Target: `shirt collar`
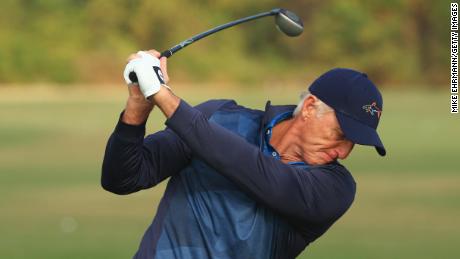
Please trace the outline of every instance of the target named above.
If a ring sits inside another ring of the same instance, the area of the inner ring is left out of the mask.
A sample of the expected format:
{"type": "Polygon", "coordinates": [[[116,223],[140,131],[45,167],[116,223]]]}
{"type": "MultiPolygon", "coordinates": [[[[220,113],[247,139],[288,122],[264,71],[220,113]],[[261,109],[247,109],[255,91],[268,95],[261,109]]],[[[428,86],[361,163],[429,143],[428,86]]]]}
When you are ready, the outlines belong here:
{"type": "Polygon", "coordinates": [[[283,113],[288,112],[293,112],[296,106],[294,105],[279,105],[273,106],[271,105],[271,101],[267,101],[265,108],[265,111],[263,119],[263,125],[262,129],[265,129],[268,123],[269,123],[277,116],[283,113]]]}
{"type": "MultiPolygon", "coordinates": [[[[272,128],[277,124],[284,120],[288,119],[292,117],[295,106],[293,105],[275,106],[271,106],[268,100],[266,107],[266,113],[264,117],[264,139],[265,137],[264,146],[264,152],[269,155],[270,155],[279,160],[281,159],[278,152],[271,146],[269,142],[271,138],[272,134],[272,128]]],[[[300,162],[290,162],[287,164],[294,165],[301,165],[306,166],[305,162],[298,161],[300,162]]]]}

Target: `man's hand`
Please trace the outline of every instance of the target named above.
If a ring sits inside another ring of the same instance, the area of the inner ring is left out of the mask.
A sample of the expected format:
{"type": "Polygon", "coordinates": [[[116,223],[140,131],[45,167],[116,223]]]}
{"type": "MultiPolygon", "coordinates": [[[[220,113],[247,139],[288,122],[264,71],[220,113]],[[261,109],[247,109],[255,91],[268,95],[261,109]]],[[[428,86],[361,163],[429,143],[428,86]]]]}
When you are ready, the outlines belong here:
{"type": "Polygon", "coordinates": [[[135,55],[131,55],[128,59],[128,63],[125,68],[124,73],[124,77],[127,84],[130,85],[136,83],[139,85],[142,92],[146,98],[156,93],[160,90],[161,86],[166,83],[162,71],[160,67],[159,53],[152,50],[148,52],[140,51],[135,55]],[[130,74],[134,73],[137,76],[138,82],[131,81],[130,74]]]}
{"type": "Polygon", "coordinates": [[[131,54],[128,59],[128,64],[125,69],[124,75],[128,86],[129,95],[124,113],[122,119],[123,122],[133,125],[139,125],[145,122],[153,108],[154,104],[151,98],[152,94],[159,92],[162,88],[156,72],[152,69],[157,60],[161,69],[158,73],[163,75],[164,84],[169,81],[169,77],[167,73],[167,59],[164,57],[159,60],[160,53],[154,50],[149,50],[149,51],[131,54]],[[129,72],[133,71],[136,72],[139,82],[140,83],[132,83],[129,79],[129,72]],[[158,88],[155,84],[155,80],[158,80],[158,88]],[[145,96],[149,97],[147,100],[145,96]]]}

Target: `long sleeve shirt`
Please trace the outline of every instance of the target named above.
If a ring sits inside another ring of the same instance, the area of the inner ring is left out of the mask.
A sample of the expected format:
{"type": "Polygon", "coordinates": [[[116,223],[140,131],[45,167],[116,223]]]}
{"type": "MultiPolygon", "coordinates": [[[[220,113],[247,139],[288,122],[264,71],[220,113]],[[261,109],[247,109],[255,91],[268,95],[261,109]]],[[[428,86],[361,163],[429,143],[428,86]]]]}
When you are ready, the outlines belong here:
{"type": "Polygon", "coordinates": [[[166,178],[171,177],[153,222],[146,232],[135,257],[140,258],[294,258],[310,243],[320,236],[350,207],[355,195],[355,183],[350,173],[337,162],[321,166],[310,166],[304,163],[286,164],[280,161],[275,149],[268,144],[271,127],[294,111],[294,106],[272,106],[268,102],[265,111],[248,109],[228,100],[213,100],[194,107],[189,106],[185,101],[181,101],[177,111],[166,121],[167,129],[145,137],[145,125],[133,126],[119,122],[108,142],[103,165],[102,186],[109,191],[119,194],[127,194],[154,186],[166,178]]]}

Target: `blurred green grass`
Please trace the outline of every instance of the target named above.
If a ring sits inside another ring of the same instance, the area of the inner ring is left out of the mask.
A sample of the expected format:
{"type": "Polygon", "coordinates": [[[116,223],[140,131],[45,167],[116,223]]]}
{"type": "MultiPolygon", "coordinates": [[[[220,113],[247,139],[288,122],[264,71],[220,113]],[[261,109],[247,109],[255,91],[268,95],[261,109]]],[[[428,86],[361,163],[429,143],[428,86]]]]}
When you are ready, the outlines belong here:
{"type": "MultiPolygon", "coordinates": [[[[134,254],[145,230],[151,222],[165,185],[127,196],[116,196],[102,190],[99,184],[101,163],[106,141],[112,130],[124,105],[126,92],[121,85],[96,88],[88,86],[68,89],[43,87],[27,88],[0,88],[0,258],[129,258],[134,254]]],[[[356,200],[351,209],[321,238],[307,248],[299,258],[454,258],[460,238],[460,178],[458,167],[458,133],[460,129],[459,118],[449,113],[449,94],[445,92],[433,92],[421,90],[404,91],[384,91],[384,111],[379,131],[387,148],[388,157],[382,158],[370,147],[356,147],[350,159],[344,162],[353,173],[358,185],[356,200]]],[[[175,86],[176,93],[193,105],[210,98],[232,98],[247,106],[263,109],[266,100],[271,99],[274,104],[296,103],[300,87],[263,86],[259,88],[252,88],[212,85],[175,86]]],[[[163,119],[157,109],[149,119],[148,133],[163,128],[163,119]]]]}

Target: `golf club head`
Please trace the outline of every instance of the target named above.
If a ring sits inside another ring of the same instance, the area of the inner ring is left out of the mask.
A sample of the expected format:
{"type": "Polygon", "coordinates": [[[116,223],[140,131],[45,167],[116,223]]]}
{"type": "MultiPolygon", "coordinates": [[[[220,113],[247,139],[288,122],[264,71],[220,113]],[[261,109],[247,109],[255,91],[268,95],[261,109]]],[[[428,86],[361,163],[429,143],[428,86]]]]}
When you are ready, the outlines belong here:
{"type": "Polygon", "coordinates": [[[282,9],[278,9],[276,14],[275,17],[275,22],[278,29],[287,35],[291,37],[297,36],[301,34],[303,31],[303,23],[301,19],[295,14],[292,12],[288,10],[282,9]]]}

